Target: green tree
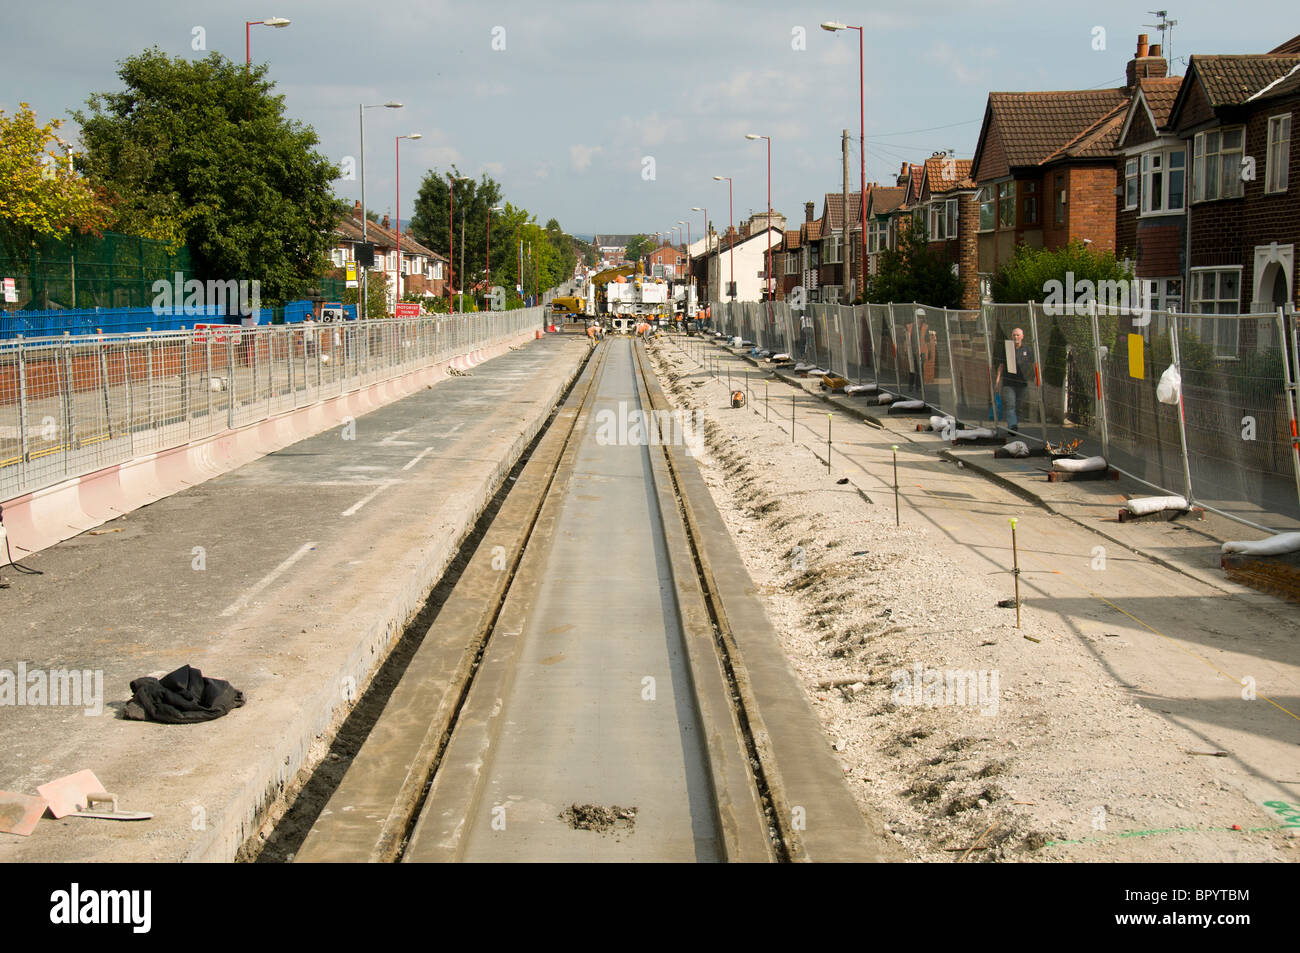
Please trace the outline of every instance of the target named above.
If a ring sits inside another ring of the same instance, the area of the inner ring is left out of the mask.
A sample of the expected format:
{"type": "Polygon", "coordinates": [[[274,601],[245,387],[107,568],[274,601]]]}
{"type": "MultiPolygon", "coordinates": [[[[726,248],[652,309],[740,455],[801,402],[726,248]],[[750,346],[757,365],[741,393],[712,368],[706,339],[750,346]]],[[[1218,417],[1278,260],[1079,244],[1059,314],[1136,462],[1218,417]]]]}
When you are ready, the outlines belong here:
{"type": "Polygon", "coordinates": [[[87,152],[77,159],[78,169],[119,196],[114,230],[146,235],[159,223],[170,223],[188,243],[197,279],[257,279],[265,302],[283,301],[303,293],[324,271],[333,228],[344,210],[330,189],[340,170],[314,149],[319,141],[313,129],[285,117],[282,96],[274,95],[264,65],[249,68],[214,53],[201,60],[171,59],[156,47],[122,61],[118,74],[126,89],[92,95],[85,110],[75,113],[87,152]]]}
{"type": "Polygon", "coordinates": [[[625,257],[630,261],[635,263],[655,250],[655,243],[653,239],[643,234],[638,234],[625,246],[625,257]]]}
{"type": "MultiPolygon", "coordinates": [[[[501,206],[503,193],[500,184],[484,174],[481,180],[456,181],[454,200],[455,232],[453,271],[456,289],[468,289],[484,277],[487,249],[489,208],[501,206]],[[464,275],[462,275],[462,254],[464,259],[464,275]]],[[[460,177],[460,171],[453,165],[449,173],[429,169],[421,182],[414,205],[409,231],[422,244],[445,255],[452,246],[448,228],[449,198],[449,176],[460,177]]],[[[491,214],[491,243],[493,284],[502,284],[497,278],[512,254],[508,239],[515,223],[507,213],[495,212],[491,214]]]]}
{"type": "Polygon", "coordinates": [[[35,114],[28,104],[20,103],[18,111],[10,118],[0,109],[0,219],[10,227],[5,232],[27,245],[37,236],[64,238],[73,230],[98,231],[106,227],[111,215],[107,196],[73,170],[71,160],[57,149],[61,142],[56,132],[62,124],[59,119],[38,126],[35,114]]]}
{"type": "MultiPolygon", "coordinates": [[[[387,302],[387,281],[383,272],[376,272],[372,271],[367,282],[366,293],[366,318],[379,318],[392,315],[387,302]]],[[[341,304],[357,304],[360,300],[360,287],[356,288],[345,288],[342,293],[341,304]]]]}
{"type": "Polygon", "coordinates": [[[955,308],[960,301],[961,293],[960,282],[947,255],[942,250],[933,250],[929,247],[925,229],[919,225],[904,229],[896,248],[886,250],[882,255],[879,274],[869,277],[865,291],[865,300],[874,303],[909,302],[944,308],[955,308]]]}

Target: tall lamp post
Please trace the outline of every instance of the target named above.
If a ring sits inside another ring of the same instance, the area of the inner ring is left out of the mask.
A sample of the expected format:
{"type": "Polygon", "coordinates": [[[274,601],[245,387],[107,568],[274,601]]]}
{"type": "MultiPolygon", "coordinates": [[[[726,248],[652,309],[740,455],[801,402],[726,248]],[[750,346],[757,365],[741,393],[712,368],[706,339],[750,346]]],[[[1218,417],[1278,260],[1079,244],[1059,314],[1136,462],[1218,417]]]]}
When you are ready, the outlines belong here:
{"type": "MultiPolygon", "coordinates": [[[[402,108],[404,104],[394,101],[380,104],[359,104],[360,137],[361,199],[362,234],[363,244],[368,244],[368,221],[365,194],[365,156],[364,133],[364,110],[368,108],[402,108]]],[[[366,315],[366,296],[368,289],[368,273],[370,265],[361,269],[361,283],[358,314],[360,319],[364,319],[366,315]]]]}
{"type": "MultiPolygon", "coordinates": [[[[704,249],[704,253],[706,260],[706,274],[705,289],[707,297],[709,286],[709,259],[708,254],[710,250],[708,238],[708,220],[707,209],[700,207],[692,207],[691,211],[699,211],[703,213],[704,223],[704,227],[703,234],[706,240],[706,244],[704,249]]],[[[692,271],[692,284],[693,282],[693,273],[692,271]]]]}
{"type": "Polygon", "coordinates": [[[493,212],[499,212],[505,210],[500,206],[490,206],[487,211],[486,256],[485,260],[486,270],[486,290],[489,295],[491,293],[490,274],[490,247],[491,225],[491,216],[493,212]]]}
{"type": "Polygon", "coordinates": [[[251,67],[251,25],[264,25],[279,28],[287,27],[292,22],[288,18],[273,17],[262,20],[245,21],[246,33],[246,64],[251,67]]]}
{"type": "Polygon", "coordinates": [[[454,287],[453,273],[454,255],[454,186],[457,181],[471,181],[469,176],[454,176],[447,172],[449,183],[449,244],[448,267],[448,281],[447,286],[449,311],[454,287]]]}
{"type": "Polygon", "coordinates": [[[768,292],[769,314],[770,316],[773,298],[772,276],[771,225],[771,212],[772,212],[770,191],[771,181],[770,156],[771,150],[771,137],[758,134],[746,134],[745,138],[749,140],[757,140],[762,139],[767,141],[767,167],[768,183],[767,206],[768,253],[766,269],[768,280],[768,292]]]}
{"type": "Polygon", "coordinates": [[[729,287],[730,296],[734,302],[736,295],[736,290],[734,278],[734,211],[732,199],[733,194],[732,187],[732,177],[715,175],[713,179],[717,181],[727,180],[729,192],[729,266],[730,270],[729,287]]]}
{"type": "Polygon", "coordinates": [[[862,258],[860,269],[860,283],[865,280],[867,242],[865,208],[866,204],[865,185],[865,102],[863,72],[863,38],[864,28],[860,26],[850,26],[834,21],[821,23],[821,28],[830,32],[850,29],[859,31],[860,137],[861,175],[860,182],[861,196],[860,201],[862,258]]]}
{"type": "Polygon", "coordinates": [[[417,140],[423,137],[421,133],[413,133],[412,134],[395,137],[396,198],[395,228],[396,236],[397,265],[396,284],[396,300],[401,301],[402,295],[401,246],[400,207],[400,141],[404,139],[417,140]]]}

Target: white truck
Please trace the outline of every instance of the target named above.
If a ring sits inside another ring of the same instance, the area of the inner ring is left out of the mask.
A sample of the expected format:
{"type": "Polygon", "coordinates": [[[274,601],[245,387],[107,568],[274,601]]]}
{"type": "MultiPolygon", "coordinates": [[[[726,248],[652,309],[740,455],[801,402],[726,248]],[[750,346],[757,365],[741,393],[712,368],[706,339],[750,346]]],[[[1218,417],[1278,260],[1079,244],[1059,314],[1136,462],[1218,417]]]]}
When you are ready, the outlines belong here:
{"type": "Polygon", "coordinates": [[[606,287],[606,301],[612,327],[617,332],[631,331],[639,321],[653,321],[666,317],[669,311],[668,284],[660,280],[638,276],[629,281],[609,283],[606,287]]]}

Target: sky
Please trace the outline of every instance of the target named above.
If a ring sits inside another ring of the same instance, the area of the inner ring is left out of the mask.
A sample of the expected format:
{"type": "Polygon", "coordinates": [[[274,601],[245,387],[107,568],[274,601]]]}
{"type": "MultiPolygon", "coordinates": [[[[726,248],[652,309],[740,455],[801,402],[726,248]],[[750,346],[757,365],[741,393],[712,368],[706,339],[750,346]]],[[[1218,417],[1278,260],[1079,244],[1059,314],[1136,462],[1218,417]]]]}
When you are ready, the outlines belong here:
{"type": "MultiPolygon", "coordinates": [[[[424,173],[455,163],[463,174],[496,178],[509,201],[575,234],[665,232],[687,219],[696,238],[703,228],[702,206],[718,229],[728,224],[728,186],[713,175],[733,177],[735,221],[766,208],[768,143],[744,139],[746,132],[771,136],[771,204],[792,219],[802,219],[804,203],[841,189],[841,129],[852,135],[851,188],[860,182],[858,33],[821,31],[824,19],[864,26],[867,181],[891,182],[900,165],[951,148],[959,159],[973,154],[989,91],[1120,87],[1139,32],[1159,42],[1150,3],[1052,3],[970,0],[907,5],[853,2],[666,0],[656,3],[483,0],[399,0],[370,4],[329,0],[183,0],[167,5],[139,0],[50,0],[8,6],[5,52],[0,58],[0,110],[28,101],[40,119],[66,118],[94,92],[119,89],[118,62],[153,45],[173,56],[199,58],[214,50],[234,60],[244,56],[244,20],[284,17],[293,22],[283,29],[252,27],[252,59],[266,63],[289,116],[316,129],[322,153],[339,164],[360,155],[358,105],[400,100],[403,109],[366,109],[366,204],[390,215],[396,202],[395,136],[419,132],[421,140],[401,142],[403,219],[424,173]]],[[[1182,74],[1189,54],[1266,52],[1300,31],[1293,0],[1262,0],[1231,5],[1194,2],[1172,8],[1174,73],[1182,74]]],[[[337,195],[350,201],[360,198],[359,177],[335,182],[337,195]]]]}

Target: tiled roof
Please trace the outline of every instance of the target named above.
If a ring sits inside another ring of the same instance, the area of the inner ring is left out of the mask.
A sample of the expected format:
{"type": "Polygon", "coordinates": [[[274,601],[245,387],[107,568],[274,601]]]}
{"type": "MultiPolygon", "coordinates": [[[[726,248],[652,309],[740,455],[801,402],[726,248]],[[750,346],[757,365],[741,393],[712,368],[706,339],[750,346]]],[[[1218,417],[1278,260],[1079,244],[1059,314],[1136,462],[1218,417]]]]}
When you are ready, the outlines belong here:
{"type": "MultiPolygon", "coordinates": [[[[362,221],[356,214],[348,214],[336,225],[334,231],[346,241],[353,242],[363,242],[362,221]]],[[[369,241],[386,248],[396,248],[397,236],[395,231],[375,222],[369,222],[366,228],[366,236],[369,241]]],[[[423,255],[439,261],[446,261],[446,257],[425,247],[405,231],[401,237],[401,244],[404,253],[423,255]]]]}
{"type": "MultiPolygon", "coordinates": [[[[843,193],[825,193],[825,210],[823,218],[823,229],[837,232],[843,229],[844,223],[843,212],[843,193]]],[[[849,192],[849,223],[857,222],[860,218],[861,212],[860,204],[862,192],[849,192]]],[[[874,189],[879,187],[868,184],[868,197],[874,189]]]]}
{"type": "MultiPolygon", "coordinates": [[[[1223,55],[1193,56],[1189,65],[1189,75],[1194,68],[1212,108],[1241,104],[1269,85],[1284,78],[1300,61],[1300,55],[1250,54],[1246,55],[1223,55]]],[[[1268,92],[1272,96],[1276,87],[1268,92]]]]}
{"type": "Polygon", "coordinates": [[[868,211],[874,215],[884,214],[898,209],[904,200],[905,190],[901,187],[878,187],[871,193],[868,211]]]}
{"type": "Polygon", "coordinates": [[[1263,88],[1251,97],[1251,101],[1256,101],[1292,95],[1300,91],[1300,62],[1289,71],[1289,73],[1279,80],[1263,88]]]}
{"type": "Polygon", "coordinates": [[[944,192],[956,187],[958,182],[969,175],[972,169],[973,159],[952,159],[946,156],[932,156],[925,161],[925,173],[931,193],[944,192]]]}
{"type": "Polygon", "coordinates": [[[1269,53],[1277,54],[1300,53],[1300,35],[1297,35],[1274,49],[1269,53]]]}
{"type": "MultiPolygon", "coordinates": [[[[1120,114],[1128,99],[1123,89],[1101,89],[1096,90],[1026,92],[990,92],[989,107],[999,130],[1008,165],[1012,167],[1035,166],[1059,154],[1091,155],[1105,148],[1107,135],[1088,135],[1099,131],[1100,122],[1115,114],[1120,114]],[[1077,146],[1077,152],[1066,152],[1069,146],[1077,146]]],[[[1107,131],[1112,149],[1119,129],[1118,125],[1107,131]]]]}
{"type": "Polygon", "coordinates": [[[821,237],[821,221],[813,221],[804,223],[800,230],[802,238],[805,242],[818,241],[821,237]]]}
{"type": "Polygon", "coordinates": [[[1166,126],[1179,89],[1182,82],[1182,77],[1173,76],[1157,78],[1145,78],[1137,80],[1155,123],[1157,130],[1166,126]]]}

